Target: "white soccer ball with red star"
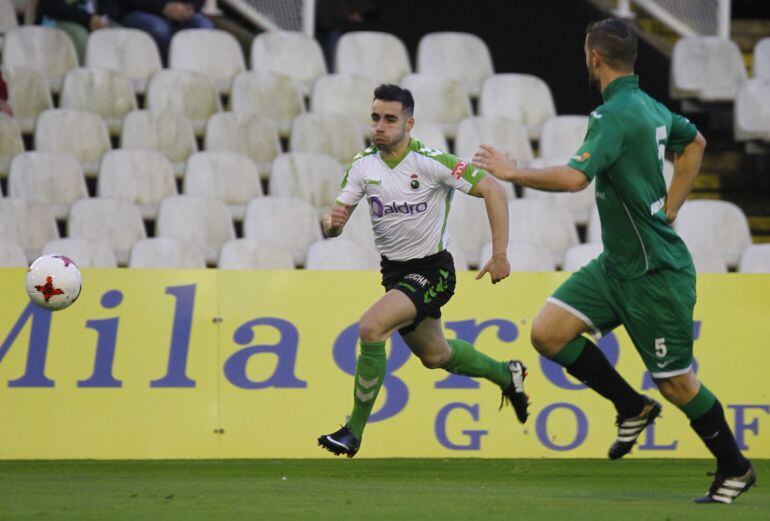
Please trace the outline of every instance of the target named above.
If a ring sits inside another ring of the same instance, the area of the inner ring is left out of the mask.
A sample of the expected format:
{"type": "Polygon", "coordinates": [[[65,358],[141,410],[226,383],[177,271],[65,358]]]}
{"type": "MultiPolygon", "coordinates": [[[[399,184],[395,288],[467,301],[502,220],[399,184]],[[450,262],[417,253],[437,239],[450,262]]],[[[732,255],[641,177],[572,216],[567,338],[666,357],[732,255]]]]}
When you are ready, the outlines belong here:
{"type": "Polygon", "coordinates": [[[26,274],[26,287],[28,295],[33,302],[44,308],[55,311],[67,308],[76,301],[80,294],[82,285],[81,273],[76,264],[69,258],[63,255],[43,255],[33,262],[26,274]]]}

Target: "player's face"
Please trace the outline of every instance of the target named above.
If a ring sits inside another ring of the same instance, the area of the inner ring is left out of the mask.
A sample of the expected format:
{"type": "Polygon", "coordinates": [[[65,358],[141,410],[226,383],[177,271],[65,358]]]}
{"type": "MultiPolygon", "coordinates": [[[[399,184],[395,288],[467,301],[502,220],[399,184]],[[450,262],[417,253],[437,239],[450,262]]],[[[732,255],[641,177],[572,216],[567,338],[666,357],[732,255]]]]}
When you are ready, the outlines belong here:
{"type": "Polygon", "coordinates": [[[593,63],[593,52],[589,49],[588,45],[587,36],[584,45],[584,50],[587,70],[588,74],[589,84],[599,86],[600,84],[599,78],[593,63]]]}
{"type": "Polygon", "coordinates": [[[408,138],[408,133],[411,129],[413,124],[413,118],[403,112],[403,107],[401,103],[396,101],[387,101],[375,99],[373,103],[371,116],[372,138],[373,143],[381,150],[386,151],[393,149],[400,143],[408,138]]]}

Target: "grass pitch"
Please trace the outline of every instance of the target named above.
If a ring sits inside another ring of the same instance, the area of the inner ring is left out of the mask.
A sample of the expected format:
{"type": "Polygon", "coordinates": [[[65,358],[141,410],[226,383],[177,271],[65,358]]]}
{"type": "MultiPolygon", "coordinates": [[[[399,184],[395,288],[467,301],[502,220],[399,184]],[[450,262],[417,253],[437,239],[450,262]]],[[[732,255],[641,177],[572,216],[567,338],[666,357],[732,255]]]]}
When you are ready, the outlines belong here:
{"type": "Polygon", "coordinates": [[[770,480],[770,460],[754,461],[759,485],[730,505],[694,505],[690,500],[706,491],[711,479],[704,474],[713,466],[708,460],[573,460],[377,459],[344,460],[331,457],[315,460],[127,461],[0,461],[0,519],[152,519],[346,520],[351,519],[410,521],[414,520],[577,520],[751,520],[770,519],[770,487],[764,486],[765,479],[770,480]]]}

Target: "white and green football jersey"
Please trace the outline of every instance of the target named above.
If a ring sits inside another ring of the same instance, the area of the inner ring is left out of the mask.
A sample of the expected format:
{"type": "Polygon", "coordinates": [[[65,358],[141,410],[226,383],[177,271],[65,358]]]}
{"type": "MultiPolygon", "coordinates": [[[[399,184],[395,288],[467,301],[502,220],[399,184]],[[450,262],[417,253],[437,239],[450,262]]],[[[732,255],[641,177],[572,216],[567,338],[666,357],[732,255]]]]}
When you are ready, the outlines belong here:
{"type": "Polygon", "coordinates": [[[484,171],[452,155],[439,150],[427,148],[417,140],[412,139],[405,157],[397,162],[383,161],[376,146],[372,145],[355,156],[342,182],[342,190],[337,199],[340,204],[356,206],[362,198],[366,198],[375,237],[375,244],[380,254],[391,260],[401,261],[425,257],[443,251],[448,245],[447,220],[455,188],[467,193],[486,175],[484,171]]]}

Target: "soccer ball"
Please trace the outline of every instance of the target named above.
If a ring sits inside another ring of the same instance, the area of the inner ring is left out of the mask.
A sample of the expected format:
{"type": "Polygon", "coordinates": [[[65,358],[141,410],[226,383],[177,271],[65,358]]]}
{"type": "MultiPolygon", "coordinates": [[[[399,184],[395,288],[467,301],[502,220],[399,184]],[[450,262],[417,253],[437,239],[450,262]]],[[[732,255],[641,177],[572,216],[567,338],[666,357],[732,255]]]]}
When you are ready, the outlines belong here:
{"type": "Polygon", "coordinates": [[[79,269],[73,261],[64,255],[43,255],[33,262],[26,274],[26,287],[28,295],[33,302],[40,306],[50,310],[55,311],[67,308],[76,301],[80,294],[82,285],[81,274],[79,269]]]}

